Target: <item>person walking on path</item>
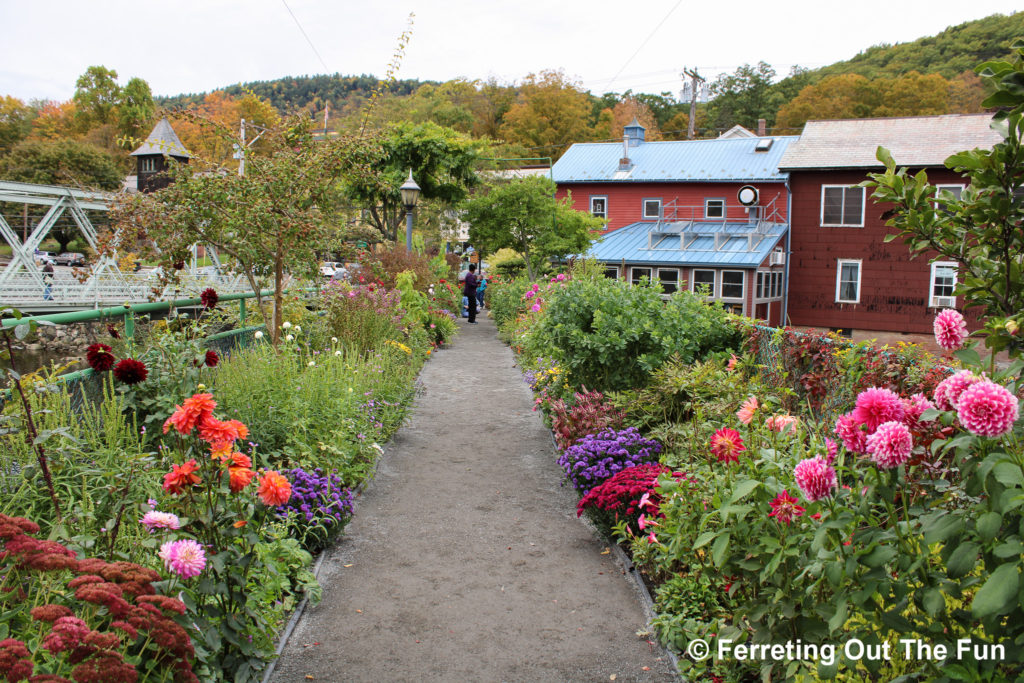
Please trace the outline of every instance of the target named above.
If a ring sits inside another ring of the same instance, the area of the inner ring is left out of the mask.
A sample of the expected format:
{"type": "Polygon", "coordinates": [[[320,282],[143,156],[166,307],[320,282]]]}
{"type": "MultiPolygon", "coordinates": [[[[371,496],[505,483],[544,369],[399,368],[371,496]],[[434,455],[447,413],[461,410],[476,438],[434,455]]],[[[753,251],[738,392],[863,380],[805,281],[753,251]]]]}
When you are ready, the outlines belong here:
{"type": "Polygon", "coordinates": [[[576,518],[576,498],[558,466],[549,430],[533,407],[533,397],[508,347],[497,338],[493,320],[485,318],[456,337],[449,348],[437,349],[423,368],[409,421],[386,447],[373,478],[356,501],[356,510],[340,542],[325,551],[318,575],[323,592],[321,603],[305,609],[284,646],[269,683],[466,683],[608,683],[679,683],[672,663],[647,632],[646,619],[633,586],[610,549],[576,518]],[[485,427],[467,429],[467,414],[485,427]]]}
{"type": "Polygon", "coordinates": [[[52,288],[55,270],[52,261],[47,260],[42,270],[43,274],[44,290],[44,300],[52,300],[52,288]]]}
{"type": "Polygon", "coordinates": [[[476,264],[470,264],[468,272],[465,279],[463,295],[468,298],[468,323],[472,324],[476,324],[477,303],[477,293],[478,281],[475,273],[476,269],[476,264]]]}
{"type": "Polygon", "coordinates": [[[485,290],[488,285],[488,280],[484,273],[481,271],[479,279],[477,294],[478,307],[478,311],[483,309],[484,307],[485,290]]]}

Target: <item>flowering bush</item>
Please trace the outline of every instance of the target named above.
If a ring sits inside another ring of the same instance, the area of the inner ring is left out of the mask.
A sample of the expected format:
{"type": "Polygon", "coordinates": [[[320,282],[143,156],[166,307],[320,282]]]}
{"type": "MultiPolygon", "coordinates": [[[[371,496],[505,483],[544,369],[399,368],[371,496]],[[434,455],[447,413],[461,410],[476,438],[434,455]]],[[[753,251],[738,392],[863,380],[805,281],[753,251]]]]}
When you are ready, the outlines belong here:
{"type": "Polygon", "coordinates": [[[558,461],[576,490],[585,495],[593,488],[620,471],[642,463],[656,461],[662,447],[658,442],[642,437],[634,427],[622,431],[604,430],[594,435],[586,435],[564,451],[558,461]]]}
{"type": "Polygon", "coordinates": [[[600,392],[587,390],[576,392],[571,402],[555,399],[550,401],[549,412],[552,422],[552,428],[558,447],[562,450],[569,448],[574,442],[588,434],[595,434],[603,430],[620,428],[625,416],[624,412],[607,403],[600,392]]]}
{"type": "Polygon", "coordinates": [[[388,340],[399,340],[403,339],[404,315],[401,292],[375,284],[351,285],[345,282],[331,281],[321,291],[320,308],[324,313],[323,321],[326,334],[338,338],[343,343],[361,352],[376,348],[388,340]]]}
{"type": "Polygon", "coordinates": [[[306,550],[314,551],[327,547],[333,539],[340,534],[351,517],[353,509],[353,492],[345,486],[336,471],[324,472],[320,467],[308,472],[300,467],[282,472],[292,484],[292,497],[278,509],[278,515],[286,521],[290,535],[298,539],[306,550]]]}
{"type": "Polygon", "coordinates": [[[179,622],[187,609],[180,600],[157,593],[158,572],[126,561],[109,562],[96,558],[77,559],[76,554],[57,542],[36,539],[40,527],[27,519],[0,514],[0,629],[17,636],[0,641],[0,676],[9,681],[28,680],[65,680],[127,683],[139,680],[159,680],[199,681],[192,669],[194,651],[189,636],[179,622]]]}

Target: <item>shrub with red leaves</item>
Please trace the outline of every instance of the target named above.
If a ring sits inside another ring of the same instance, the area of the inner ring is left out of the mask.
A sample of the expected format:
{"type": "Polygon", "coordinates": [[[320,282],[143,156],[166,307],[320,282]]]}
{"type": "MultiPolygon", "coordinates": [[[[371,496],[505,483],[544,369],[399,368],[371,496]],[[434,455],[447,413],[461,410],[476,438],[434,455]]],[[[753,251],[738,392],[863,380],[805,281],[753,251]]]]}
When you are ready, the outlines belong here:
{"type": "Polygon", "coordinates": [[[145,380],[148,374],[148,369],[144,363],[135,359],[129,358],[124,358],[114,366],[113,373],[117,380],[126,384],[132,385],[137,384],[145,380]]]}
{"type": "Polygon", "coordinates": [[[87,362],[92,369],[96,372],[106,372],[112,368],[116,360],[113,354],[110,346],[100,343],[94,343],[87,348],[86,357],[87,362]]]}
{"type": "Polygon", "coordinates": [[[659,477],[665,474],[670,474],[678,480],[686,479],[684,474],[673,471],[665,465],[658,463],[646,463],[625,469],[614,475],[598,486],[590,490],[579,502],[577,508],[577,515],[581,516],[586,509],[591,507],[608,512],[615,512],[617,517],[633,522],[644,512],[655,516],[660,500],[655,491],[659,477]],[[648,494],[648,502],[644,509],[640,509],[640,502],[644,494],[648,494]]]}
{"type": "Polygon", "coordinates": [[[587,391],[584,386],[584,391],[575,393],[573,402],[569,404],[560,399],[551,400],[550,407],[552,422],[552,429],[559,449],[564,450],[588,434],[596,434],[606,429],[617,429],[622,426],[625,414],[604,401],[604,395],[597,391],[587,391]]]}

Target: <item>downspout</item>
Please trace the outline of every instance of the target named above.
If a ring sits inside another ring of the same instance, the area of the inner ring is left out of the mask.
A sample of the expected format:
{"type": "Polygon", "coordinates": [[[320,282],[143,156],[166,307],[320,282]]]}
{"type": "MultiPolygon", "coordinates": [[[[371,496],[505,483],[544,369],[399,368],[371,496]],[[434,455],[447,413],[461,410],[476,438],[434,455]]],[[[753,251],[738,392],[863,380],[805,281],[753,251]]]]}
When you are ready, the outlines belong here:
{"type": "Polygon", "coordinates": [[[784,269],[784,294],[782,302],[782,307],[780,323],[783,328],[787,325],[788,313],[788,304],[790,281],[789,276],[790,272],[791,252],[791,236],[793,227],[792,206],[792,192],[790,186],[790,177],[788,173],[785,183],[787,193],[787,227],[785,243],[785,253],[786,257],[784,269]]]}

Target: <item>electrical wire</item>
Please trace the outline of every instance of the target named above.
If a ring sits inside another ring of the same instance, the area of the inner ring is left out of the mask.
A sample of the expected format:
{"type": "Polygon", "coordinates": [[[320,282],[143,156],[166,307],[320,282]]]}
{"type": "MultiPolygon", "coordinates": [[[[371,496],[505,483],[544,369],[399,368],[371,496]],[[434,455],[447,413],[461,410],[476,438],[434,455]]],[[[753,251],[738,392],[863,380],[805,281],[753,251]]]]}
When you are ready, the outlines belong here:
{"type": "Polygon", "coordinates": [[[684,0],[679,0],[645,39],[633,54],[623,65],[611,80],[606,88],[610,90],[611,86],[618,77],[628,66],[646,45],[649,41],[681,4],[684,0]]]}
{"type": "Polygon", "coordinates": [[[287,11],[292,17],[303,36],[323,66],[326,73],[330,73],[331,70],[326,63],[318,51],[295,15],[290,8],[285,0],[281,0],[287,11]]]}

